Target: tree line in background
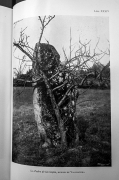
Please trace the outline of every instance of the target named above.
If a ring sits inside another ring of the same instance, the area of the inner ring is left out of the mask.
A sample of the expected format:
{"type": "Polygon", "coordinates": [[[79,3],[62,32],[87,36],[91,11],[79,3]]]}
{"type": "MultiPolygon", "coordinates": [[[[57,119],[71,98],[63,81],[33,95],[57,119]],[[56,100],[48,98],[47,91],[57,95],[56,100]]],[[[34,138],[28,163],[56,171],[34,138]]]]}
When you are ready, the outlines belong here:
{"type": "MultiPolygon", "coordinates": [[[[81,72],[82,78],[82,84],[80,78],[79,80],[79,88],[94,88],[109,89],[110,87],[110,63],[108,63],[105,66],[100,63],[95,64],[95,62],[91,67],[86,70],[81,70],[79,73],[80,74],[81,72]]],[[[13,79],[13,86],[16,87],[32,87],[32,69],[30,69],[25,72],[27,73],[22,73],[21,71],[20,75],[18,72],[16,75],[13,79]]],[[[77,73],[78,75],[78,70],[77,69],[77,73]]]]}

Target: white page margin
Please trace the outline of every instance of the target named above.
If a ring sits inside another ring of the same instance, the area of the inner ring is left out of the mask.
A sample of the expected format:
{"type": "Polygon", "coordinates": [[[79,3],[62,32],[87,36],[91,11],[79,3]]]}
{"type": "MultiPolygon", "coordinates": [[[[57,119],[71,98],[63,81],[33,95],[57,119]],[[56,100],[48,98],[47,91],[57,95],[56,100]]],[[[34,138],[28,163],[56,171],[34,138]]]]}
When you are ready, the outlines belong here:
{"type": "Polygon", "coordinates": [[[11,74],[12,50],[12,19],[13,21],[12,14],[12,9],[0,6],[0,179],[3,180],[9,180],[10,178],[10,131],[11,117],[10,113],[11,99],[11,74]]]}

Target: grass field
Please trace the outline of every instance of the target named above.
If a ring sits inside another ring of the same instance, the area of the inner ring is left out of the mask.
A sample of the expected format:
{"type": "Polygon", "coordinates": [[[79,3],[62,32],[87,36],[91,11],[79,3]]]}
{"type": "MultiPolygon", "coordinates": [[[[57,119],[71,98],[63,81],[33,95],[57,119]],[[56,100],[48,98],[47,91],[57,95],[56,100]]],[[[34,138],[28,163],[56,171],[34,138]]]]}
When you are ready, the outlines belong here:
{"type": "Polygon", "coordinates": [[[80,89],[79,91],[80,95],[77,104],[78,127],[80,134],[80,142],[78,147],[65,149],[57,148],[47,150],[39,149],[39,140],[37,130],[36,122],[34,121],[34,117],[32,101],[32,96],[33,88],[25,88],[17,87],[14,88],[13,97],[13,144],[12,150],[13,154],[12,158],[14,162],[21,164],[37,166],[48,166],[73,167],[71,166],[78,167],[105,166],[111,166],[111,123],[110,100],[110,90],[89,89],[87,90],[80,89]]]}

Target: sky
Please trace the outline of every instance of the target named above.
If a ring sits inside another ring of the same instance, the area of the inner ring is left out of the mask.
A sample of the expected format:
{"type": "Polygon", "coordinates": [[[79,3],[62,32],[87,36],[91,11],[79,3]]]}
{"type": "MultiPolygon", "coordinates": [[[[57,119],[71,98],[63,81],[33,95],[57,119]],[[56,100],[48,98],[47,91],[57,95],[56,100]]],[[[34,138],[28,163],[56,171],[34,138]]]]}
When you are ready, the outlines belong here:
{"type": "MultiPolygon", "coordinates": [[[[109,48],[109,21],[108,17],[80,16],[55,16],[55,17],[48,25],[45,29],[42,39],[41,43],[47,43],[46,40],[48,40],[50,44],[54,46],[60,55],[61,62],[62,61],[64,61],[64,54],[62,49],[64,48],[68,57],[69,57],[70,34],[70,28],[71,30],[71,36],[72,40],[71,42],[73,46],[71,48],[75,50],[72,53],[72,58],[74,55],[73,53],[79,46],[79,36],[82,43],[85,43],[91,40],[90,45],[92,53],[94,48],[95,48],[96,44],[99,40],[98,48],[104,51],[109,48]]],[[[20,33],[21,29],[27,28],[24,32],[25,34],[29,36],[29,41],[30,47],[34,48],[35,47],[35,43],[38,42],[40,35],[41,30],[41,26],[40,22],[37,17],[31,17],[33,18],[24,19],[16,24],[14,28],[13,38],[17,41],[19,38],[20,33]]],[[[14,55],[16,57],[22,58],[23,54],[19,51],[21,50],[15,50],[15,53],[13,47],[13,68],[19,69],[19,60],[15,58],[14,59],[14,55]]],[[[101,61],[101,63],[106,64],[109,60],[109,56],[105,56],[101,61]]]]}

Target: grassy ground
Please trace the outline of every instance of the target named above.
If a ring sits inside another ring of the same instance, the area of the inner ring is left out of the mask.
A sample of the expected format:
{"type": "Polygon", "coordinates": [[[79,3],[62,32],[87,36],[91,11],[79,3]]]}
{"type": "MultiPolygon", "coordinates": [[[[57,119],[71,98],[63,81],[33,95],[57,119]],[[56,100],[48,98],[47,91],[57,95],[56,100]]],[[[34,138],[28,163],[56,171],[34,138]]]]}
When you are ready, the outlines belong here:
{"type": "Polygon", "coordinates": [[[13,97],[14,97],[13,120],[13,161],[17,163],[22,164],[38,166],[49,166],[72,167],[72,166],[76,167],[107,166],[111,166],[111,125],[110,102],[110,90],[93,90],[95,89],[83,90],[84,89],[79,90],[80,94],[77,104],[78,125],[80,137],[80,142],[78,146],[73,148],[63,149],[59,147],[45,150],[39,148],[40,143],[38,136],[36,123],[34,119],[32,100],[32,88],[20,88],[16,87],[18,88],[14,88],[14,92],[13,97]]]}

